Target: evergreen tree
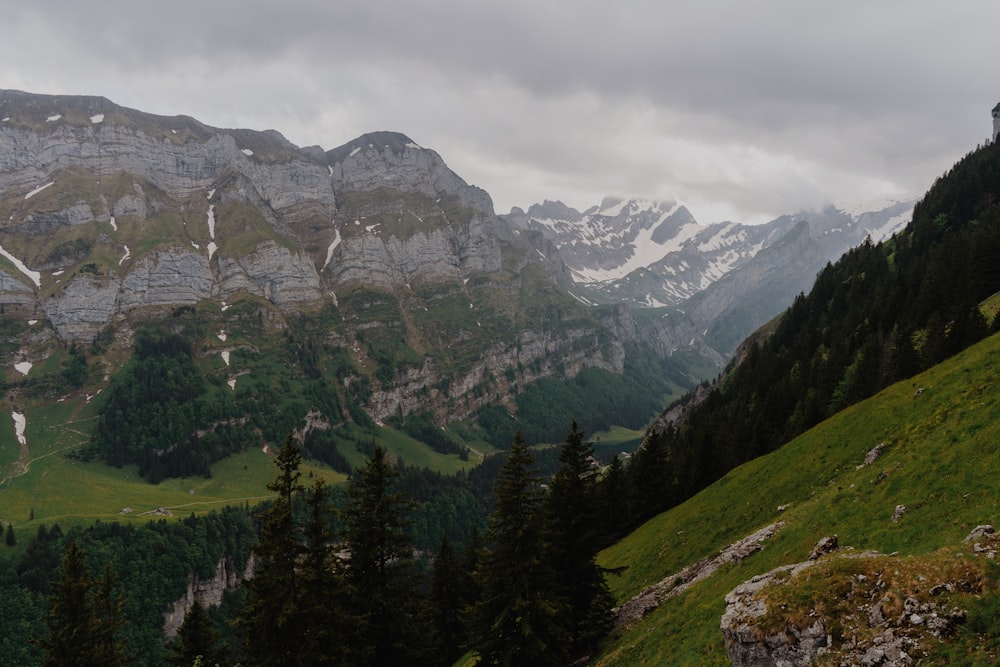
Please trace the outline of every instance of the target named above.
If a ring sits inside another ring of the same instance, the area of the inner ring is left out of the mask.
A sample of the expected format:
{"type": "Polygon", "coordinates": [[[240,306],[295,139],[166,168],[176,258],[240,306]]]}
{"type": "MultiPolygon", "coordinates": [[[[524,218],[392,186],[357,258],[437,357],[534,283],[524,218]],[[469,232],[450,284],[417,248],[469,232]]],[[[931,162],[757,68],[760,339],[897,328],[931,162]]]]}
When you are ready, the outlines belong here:
{"type": "Polygon", "coordinates": [[[8,523],[5,537],[5,541],[6,545],[10,547],[15,546],[17,542],[12,523],[8,523]]]}
{"type": "Polygon", "coordinates": [[[471,612],[470,644],[479,654],[482,665],[560,665],[566,661],[568,638],[561,621],[567,609],[553,587],[554,576],[546,561],[544,543],[540,523],[542,493],[537,475],[532,467],[533,459],[519,432],[517,431],[496,485],[495,509],[490,517],[488,540],[490,547],[483,555],[478,576],[481,598],[471,612]]]}
{"type": "Polygon", "coordinates": [[[264,512],[256,555],[255,576],[248,582],[246,601],[237,622],[244,639],[247,662],[252,665],[279,666],[299,664],[294,659],[302,644],[298,613],[299,578],[296,568],[303,550],[293,513],[293,498],[303,490],[299,483],[301,455],[290,434],[273,461],[279,470],[278,478],[266,487],[278,494],[272,505],[264,512]]]}
{"type": "Polygon", "coordinates": [[[185,615],[174,643],[172,654],[167,657],[168,664],[177,667],[192,667],[200,656],[203,663],[209,665],[214,665],[221,661],[221,656],[218,649],[218,638],[212,620],[207,611],[196,599],[185,615]]]}
{"type": "Polygon", "coordinates": [[[125,599],[118,591],[119,580],[109,564],[105,564],[101,579],[96,584],[93,596],[93,612],[96,625],[92,639],[94,643],[97,664],[104,666],[115,665],[123,665],[129,662],[125,654],[124,643],[121,639],[121,634],[125,626],[125,617],[124,613],[125,599]]]}
{"type": "Polygon", "coordinates": [[[352,615],[347,603],[350,595],[342,563],[335,553],[335,535],[331,525],[332,510],[328,488],[323,479],[317,479],[306,499],[309,512],[304,531],[304,552],[300,567],[300,592],[297,611],[302,629],[302,644],[298,652],[300,665],[333,665],[358,664],[363,656],[353,640],[353,634],[358,625],[358,619],[352,615]]]}
{"type": "Polygon", "coordinates": [[[604,536],[602,546],[606,546],[624,535],[628,526],[625,515],[629,499],[628,480],[625,467],[616,453],[612,459],[598,485],[602,529],[604,536]]]}
{"type": "Polygon", "coordinates": [[[651,432],[632,456],[629,468],[630,486],[630,513],[637,523],[645,520],[667,508],[678,495],[677,478],[672,472],[670,461],[671,444],[669,439],[672,431],[665,432],[651,432]]]}
{"type": "Polygon", "coordinates": [[[574,658],[592,649],[611,628],[611,612],[614,602],[605,580],[603,571],[596,563],[596,556],[602,545],[597,481],[598,473],[591,443],[586,443],[574,420],[559,453],[561,466],[552,479],[546,502],[546,514],[549,539],[548,559],[559,589],[566,598],[568,609],[564,622],[570,636],[570,651],[574,658]]]}
{"type": "Polygon", "coordinates": [[[370,651],[369,665],[419,664],[422,658],[419,654],[426,640],[419,603],[419,593],[413,570],[413,550],[405,529],[410,502],[393,488],[397,473],[388,463],[385,450],[376,446],[366,466],[355,473],[349,485],[345,535],[350,557],[347,573],[353,592],[356,613],[363,618],[356,633],[362,647],[370,651]]]}
{"type": "Polygon", "coordinates": [[[463,575],[460,562],[446,534],[442,539],[434,561],[431,579],[430,605],[433,634],[432,644],[435,661],[444,664],[452,664],[463,654],[466,641],[466,636],[462,613],[466,605],[463,575]]]}
{"type": "Polygon", "coordinates": [[[76,541],[72,539],[62,561],[61,571],[53,584],[45,621],[49,631],[48,637],[39,641],[43,652],[42,667],[114,667],[126,663],[117,637],[124,622],[122,614],[123,601],[112,592],[114,582],[107,568],[101,582],[94,581],[85,563],[85,554],[76,541]]]}

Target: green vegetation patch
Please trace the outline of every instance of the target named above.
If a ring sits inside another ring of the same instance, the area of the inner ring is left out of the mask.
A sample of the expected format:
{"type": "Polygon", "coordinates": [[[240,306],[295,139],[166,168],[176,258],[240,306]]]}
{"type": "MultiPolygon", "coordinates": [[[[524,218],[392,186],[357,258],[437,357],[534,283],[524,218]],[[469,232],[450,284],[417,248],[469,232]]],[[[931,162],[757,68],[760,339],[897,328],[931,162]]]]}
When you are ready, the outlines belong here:
{"type": "MultiPolygon", "coordinates": [[[[259,208],[245,203],[216,204],[214,208],[215,224],[215,239],[219,246],[219,253],[224,256],[236,258],[244,257],[250,254],[264,241],[273,241],[280,246],[293,252],[297,252],[296,246],[276,232],[273,227],[261,213],[259,208]]],[[[194,227],[200,232],[194,237],[206,244],[211,240],[208,233],[207,209],[201,227],[194,227]]]]}
{"type": "Polygon", "coordinates": [[[598,562],[620,574],[608,576],[615,597],[623,600],[778,519],[786,524],[762,551],[738,563],[721,568],[714,576],[668,602],[633,629],[610,640],[596,664],[623,664],[630,660],[663,660],[695,665],[728,665],[719,624],[725,605],[723,597],[738,584],[781,565],[804,561],[820,537],[837,534],[841,545],[905,556],[927,554],[957,543],[977,524],[1000,523],[1000,498],[994,490],[1000,464],[1000,336],[993,336],[925,373],[896,384],[811,429],[773,453],[740,466],[686,502],[649,521],[601,555],[598,562]],[[886,446],[873,464],[863,465],[867,453],[884,442],[886,446]],[[898,506],[906,507],[897,521],[891,520],[898,506]]]}

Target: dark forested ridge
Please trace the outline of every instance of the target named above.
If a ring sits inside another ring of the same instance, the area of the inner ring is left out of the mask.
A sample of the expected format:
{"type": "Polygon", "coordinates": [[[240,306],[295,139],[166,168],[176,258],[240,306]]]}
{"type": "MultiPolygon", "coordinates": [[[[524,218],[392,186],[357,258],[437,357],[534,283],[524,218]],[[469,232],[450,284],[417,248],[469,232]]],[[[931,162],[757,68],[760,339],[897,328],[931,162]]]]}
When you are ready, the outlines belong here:
{"type": "Polygon", "coordinates": [[[153,522],[139,527],[100,522],[86,529],[39,528],[23,549],[0,552],[0,628],[0,664],[191,665],[193,655],[211,656],[222,665],[448,665],[470,648],[482,653],[481,664],[557,665],[593,649],[610,628],[611,597],[595,559],[601,540],[599,477],[592,450],[574,424],[558,454],[558,468],[547,490],[519,433],[496,474],[495,506],[483,538],[477,525],[465,531],[463,522],[483,515],[483,507],[454,508],[469,514],[457,522],[437,526],[436,558],[426,559],[429,550],[415,548],[413,522],[428,519],[413,498],[427,495],[435,479],[395,467],[377,446],[365,467],[355,470],[345,493],[334,493],[318,478],[307,489],[300,471],[301,451],[290,436],[274,458],[279,475],[268,487],[277,498],[253,511],[233,507],[202,517],[153,522]],[[235,572],[243,572],[252,548],[255,556],[253,576],[217,610],[191,606],[175,641],[164,641],[164,611],[184,593],[190,576],[209,577],[223,558],[235,572]],[[451,534],[466,534],[453,548],[451,534]]]}
{"type": "Polygon", "coordinates": [[[88,454],[102,458],[115,467],[136,463],[142,476],[155,483],[166,477],[210,475],[210,464],[232,452],[260,442],[260,433],[249,427],[232,399],[221,390],[212,391],[193,359],[190,340],[179,334],[151,330],[139,332],[136,337],[134,357],[124,371],[115,377],[108,390],[88,454]]]}
{"type": "Polygon", "coordinates": [[[913,220],[903,232],[883,243],[866,242],[820,272],[811,292],[799,296],[770,333],[750,345],[741,363],[732,365],[679,428],[668,426],[652,430],[629,470],[643,502],[635,506],[631,525],[691,496],[739,464],[771,451],[838,411],[939,362],[978,341],[1000,324],[1000,317],[988,322],[979,305],[1000,289],[1000,146],[992,144],[968,154],[934,184],[915,208],[913,220]]]}
{"type": "MultiPolygon", "coordinates": [[[[25,549],[0,555],[0,663],[7,665],[38,665],[43,649],[30,640],[49,638],[45,621],[46,613],[66,575],[65,555],[72,544],[80,550],[83,567],[92,575],[86,581],[99,581],[106,567],[110,567],[114,582],[111,599],[123,597],[121,626],[116,635],[122,646],[122,654],[130,657],[126,664],[159,665],[166,654],[163,634],[164,616],[167,606],[184,594],[190,573],[208,577],[214,574],[221,558],[229,558],[238,572],[243,570],[256,539],[250,515],[244,508],[229,507],[204,516],[170,521],[160,520],[138,526],[99,522],[88,528],[73,527],[64,532],[58,525],[40,525],[32,536],[22,536],[25,549]]],[[[76,649],[81,655],[86,647],[81,643],[76,649]]]]}

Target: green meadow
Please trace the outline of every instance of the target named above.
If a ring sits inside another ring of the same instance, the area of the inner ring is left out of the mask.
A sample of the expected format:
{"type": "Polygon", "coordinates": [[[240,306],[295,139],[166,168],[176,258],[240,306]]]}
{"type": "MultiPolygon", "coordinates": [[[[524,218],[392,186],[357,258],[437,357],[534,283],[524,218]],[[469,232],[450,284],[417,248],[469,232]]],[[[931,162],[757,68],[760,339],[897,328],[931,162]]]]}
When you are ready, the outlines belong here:
{"type": "Polygon", "coordinates": [[[764,526],[780,520],[786,524],[761,551],[739,563],[722,567],[714,576],[670,600],[627,631],[613,634],[594,663],[602,665],[640,664],[729,665],[719,622],[725,608],[724,596],[741,582],[784,564],[804,561],[820,537],[836,533],[842,546],[905,555],[924,555],[959,543],[975,525],[1000,522],[1000,493],[995,482],[1000,472],[1000,336],[993,336],[925,373],[892,386],[877,395],[836,415],[773,453],[739,467],[690,500],[658,516],[600,555],[599,562],[607,568],[624,568],[619,575],[610,575],[609,583],[620,602],[764,526]],[[867,452],[883,442],[888,446],[871,466],[862,466],[867,452]],[[897,505],[906,505],[907,511],[895,524],[891,519],[897,505]]]}

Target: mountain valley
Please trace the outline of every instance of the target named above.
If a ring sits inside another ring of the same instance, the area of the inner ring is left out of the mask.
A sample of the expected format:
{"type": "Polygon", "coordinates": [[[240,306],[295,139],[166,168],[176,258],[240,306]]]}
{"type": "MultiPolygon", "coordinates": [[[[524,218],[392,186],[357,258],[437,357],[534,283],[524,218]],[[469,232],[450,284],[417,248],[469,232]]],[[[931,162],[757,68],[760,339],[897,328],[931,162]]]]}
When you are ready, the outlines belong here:
{"type": "Polygon", "coordinates": [[[107,99],[0,92],[0,345],[8,427],[0,427],[0,519],[10,550],[0,554],[0,661],[40,665],[40,649],[19,640],[43,628],[75,544],[84,545],[91,570],[113,561],[133,624],[123,636],[135,664],[161,664],[184,637],[167,644],[204,597],[227,656],[270,665],[264,653],[298,636],[303,651],[316,649],[291,625],[268,641],[246,627],[286,627],[265,591],[276,571],[319,577],[316,584],[297,587],[295,619],[323,618],[345,665],[407,657],[415,664],[498,664],[507,649],[510,664],[893,664],[990,664],[1000,633],[993,611],[1000,597],[990,529],[962,541],[977,526],[997,523],[995,440],[1000,295],[1000,147],[983,145],[957,163],[920,200],[789,214],[760,225],[698,222],[682,203],[609,197],[582,213],[554,200],[497,216],[489,193],[462,180],[437,153],[396,132],[369,133],[333,149],[294,146],[275,130],[218,129],[185,116],[161,117],[118,106],[107,99]],[[399,577],[397,589],[365,589],[366,497],[389,490],[385,528],[397,550],[373,559],[399,577]],[[495,641],[494,611],[509,632],[538,641],[495,641]],[[489,605],[512,595],[518,615],[489,605]],[[322,590],[329,608],[308,598],[322,590]]]}

